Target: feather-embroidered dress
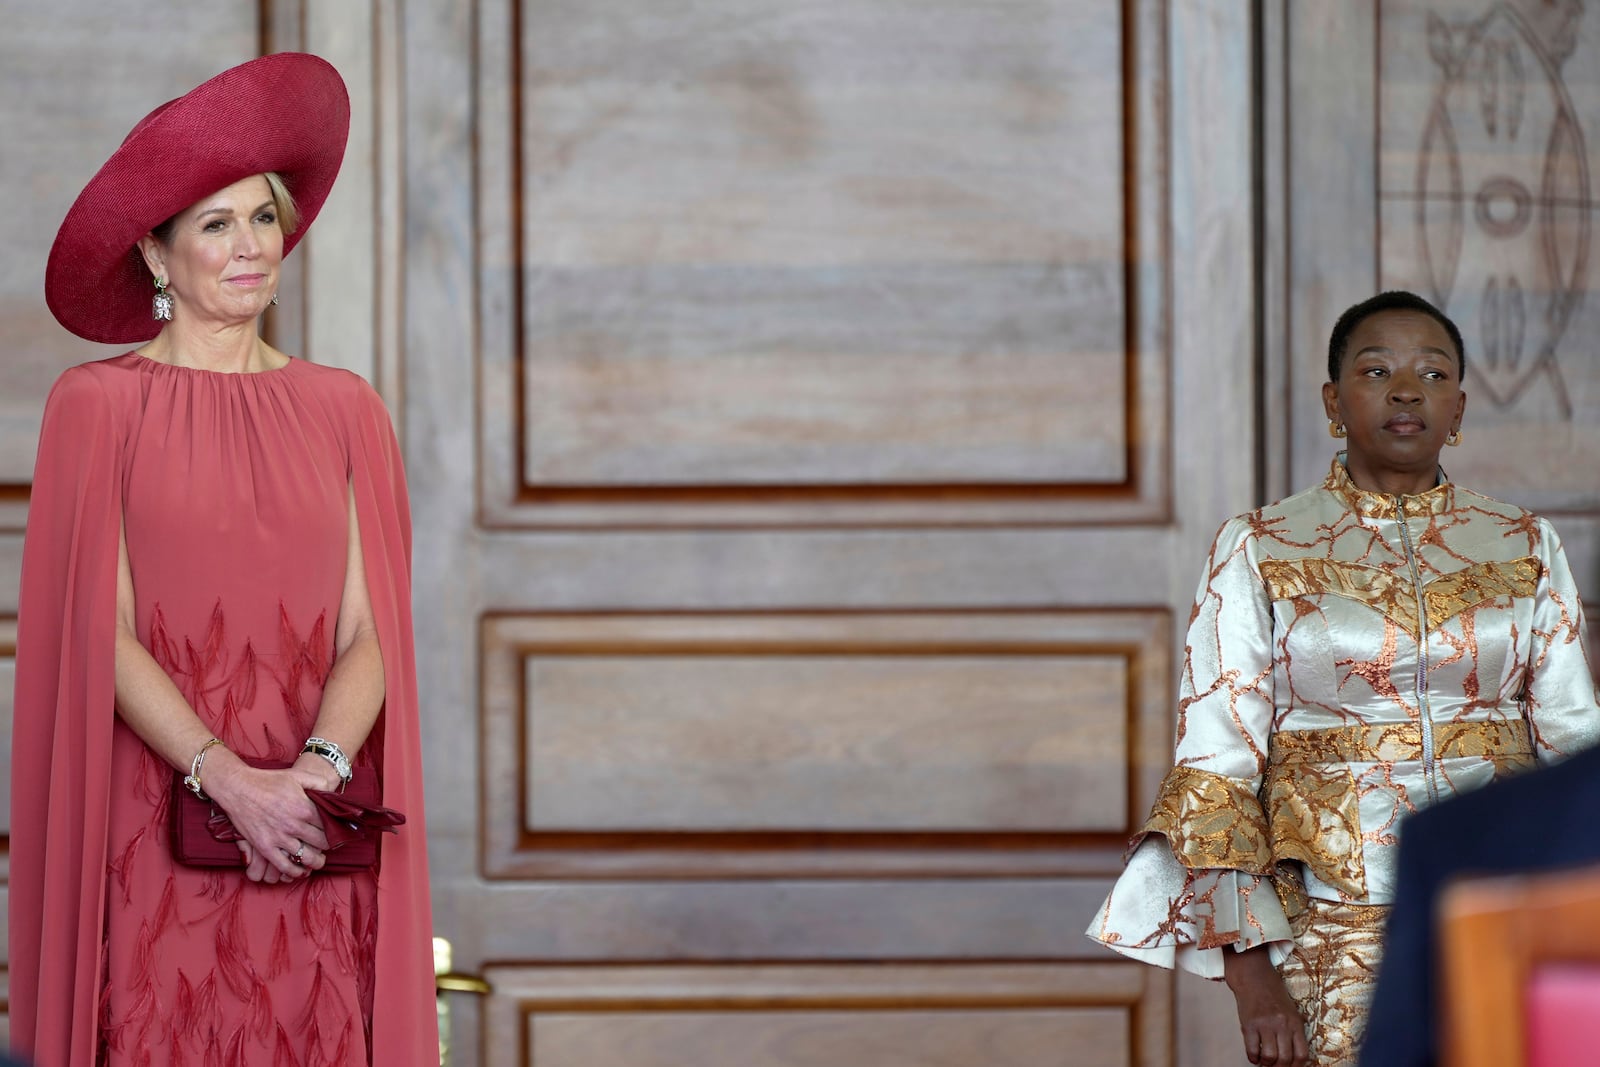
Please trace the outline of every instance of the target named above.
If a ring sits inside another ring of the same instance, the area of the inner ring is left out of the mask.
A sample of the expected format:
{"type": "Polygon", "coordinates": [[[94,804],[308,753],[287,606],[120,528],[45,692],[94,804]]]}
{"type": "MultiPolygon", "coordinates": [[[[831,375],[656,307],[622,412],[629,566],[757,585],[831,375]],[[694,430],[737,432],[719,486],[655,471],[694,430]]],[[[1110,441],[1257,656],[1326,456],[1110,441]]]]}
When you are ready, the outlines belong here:
{"type": "Polygon", "coordinates": [[[1091,937],[1135,959],[1221,978],[1223,947],[1269,944],[1275,964],[1291,954],[1292,920],[1310,903],[1360,909],[1392,900],[1397,840],[1408,813],[1541,760],[1555,760],[1600,741],[1600,719],[1579,602],[1559,538],[1545,519],[1447,483],[1400,499],[1362,491],[1351,482],[1340,457],[1323,485],[1225,523],[1215,540],[1191,615],[1180,695],[1175,763],[1134,843],[1129,862],[1088,931],[1091,937]]]}
{"type": "Polygon", "coordinates": [[[42,1064],[415,1065],[437,1062],[409,578],[409,516],[396,443],[383,405],[361,378],[297,360],[269,373],[227,374],[173,367],[130,354],[68,370],[47,405],[29,518],[19,630],[11,882],[13,1040],[42,1064]],[[386,678],[385,708],[357,760],[380,770],[386,803],[409,816],[399,836],[386,838],[379,872],[315,876],[286,885],[251,884],[240,871],[197,871],[173,863],[165,823],[173,773],[114,713],[114,612],[118,525],[125,530],[141,640],[212,731],[238,753],[292,760],[312,728],[332,663],[349,534],[348,496],[353,490],[386,678]]]}

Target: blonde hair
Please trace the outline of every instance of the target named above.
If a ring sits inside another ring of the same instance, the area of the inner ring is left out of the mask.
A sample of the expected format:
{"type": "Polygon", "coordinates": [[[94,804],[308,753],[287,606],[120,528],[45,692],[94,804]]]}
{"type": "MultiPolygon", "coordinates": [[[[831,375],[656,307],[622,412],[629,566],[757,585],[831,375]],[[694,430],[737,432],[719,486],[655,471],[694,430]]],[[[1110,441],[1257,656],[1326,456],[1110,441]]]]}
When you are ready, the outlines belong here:
{"type": "Polygon", "coordinates": [[[263,176],[268,182],[277,211],[280,229],[286,236],[295,232],[299,225],[299,209],[291,193],[282,178],[275,172],[265,172],[263,176]]]}

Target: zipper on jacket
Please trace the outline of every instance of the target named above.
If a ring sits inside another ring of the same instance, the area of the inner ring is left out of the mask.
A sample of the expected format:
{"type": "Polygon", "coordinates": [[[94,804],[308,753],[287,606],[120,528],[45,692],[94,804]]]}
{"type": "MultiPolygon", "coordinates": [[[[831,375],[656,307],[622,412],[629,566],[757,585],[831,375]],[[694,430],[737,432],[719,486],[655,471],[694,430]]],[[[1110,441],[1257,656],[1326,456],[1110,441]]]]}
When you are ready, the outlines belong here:
{"type": "Polygon", "coordinates": [[[1411,577],[1416,603],[1418,627],[1417,665],[1415,687],[1420,719],[1423,752],[1422,757],[1424,778],[1430,802],[1437,802],[1439,798],[1436,776],[1433,728],[1428,692],[1428,631],[1425,595],[1415,551],[1410,537],[1403,495],[1397,502],[1397,517],[1402,543],[1411,577]]]}

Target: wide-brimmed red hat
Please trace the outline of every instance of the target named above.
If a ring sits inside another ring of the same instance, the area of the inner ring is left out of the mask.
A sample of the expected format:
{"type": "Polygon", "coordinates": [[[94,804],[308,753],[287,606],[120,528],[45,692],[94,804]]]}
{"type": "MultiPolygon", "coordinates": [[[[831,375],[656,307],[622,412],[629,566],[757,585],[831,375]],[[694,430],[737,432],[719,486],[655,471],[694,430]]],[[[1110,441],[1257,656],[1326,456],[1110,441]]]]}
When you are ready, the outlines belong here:
{"type": "Polygon", "coordinates": [[[271,171],[280,174],[298,206],[299,228],[283,238],[286,256],[306,233],[330,191],[342,162],[349,129],[349,103],[345,85],[334,67],[315,55],[285,52],[262,57],[224,71],[188,93],[155,109],[141,120],[82,191],[60,227],[46,265],[46,302],[60,323],[76,335],[98,343],[137,344],[155,337],[162,325],[150,316],[154,282],[136,247],[139,238],[199,200],[244,178],[271,171]]]}

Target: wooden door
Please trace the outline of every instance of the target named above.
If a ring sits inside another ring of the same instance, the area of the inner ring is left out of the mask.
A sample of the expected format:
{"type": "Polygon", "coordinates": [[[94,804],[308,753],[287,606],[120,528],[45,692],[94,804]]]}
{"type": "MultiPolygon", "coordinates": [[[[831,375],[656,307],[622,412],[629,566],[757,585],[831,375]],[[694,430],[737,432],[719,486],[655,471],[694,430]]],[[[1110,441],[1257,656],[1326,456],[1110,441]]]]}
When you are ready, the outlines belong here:
{"type": "Polygon", "coordinates": [[[987,5],[901,1],[660,5],[483,0],[471,5],[407,4],[403,20],[405,433],[417,508],[418,594],[437,930],[453,942],[456,969],[488,980],[489,997],[452,996],[456,1063],[568,1065],[1155,1064],[1233,1062],[1232,1011],[1211,988],[1118,959],[1082,936],[1170,755],[1174,658],[1204,550],[1218,521],[1252,502],[1254,470],[1248,22],[1240,5],[1015,0],[987,5]]]}

